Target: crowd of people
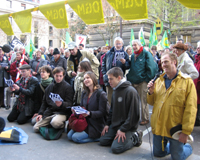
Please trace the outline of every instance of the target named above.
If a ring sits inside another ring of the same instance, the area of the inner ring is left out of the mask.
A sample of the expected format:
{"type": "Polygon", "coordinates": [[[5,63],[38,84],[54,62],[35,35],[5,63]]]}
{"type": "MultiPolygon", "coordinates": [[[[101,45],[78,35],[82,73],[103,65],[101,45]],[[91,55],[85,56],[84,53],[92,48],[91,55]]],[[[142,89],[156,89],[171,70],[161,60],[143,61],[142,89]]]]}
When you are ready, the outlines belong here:
{"type": "Polygon", "coordinates": [[[113,153],[121,153],[135,146],[139,147],[142,143],[143,132],[138,129],[138,125],[145,125],[150,122],[149,113],[149,104],[153,106],[153,110],[151,118],[151,124],[153,136],[153,156],[162,157],[170,153],[173,159],[186,159],[192,152],[192,146],[186,142],[193,129],[194,126],[200,126],[200,86],[199,82],[200,60],[200,42],[198,42],[196,52],[193,51],[190,43],[186,43],[180,38],[175,44],[171,44],[169,48],[158,51],[156,46],[152,46],[151,48],[143,47],[139,40],[133,40],[131,45],[125,47],[122,38],[116,37],[114,41],[114,47],[104,46],[96,48],[93,50],[84,49],[83,43],[77,46],[75,42],[70,42],[67,49],[50,47],[47,51],[45,46],[42,46],[34,52],[33,59],[30,59],[23,46],[16,46],[12,51],[9,45],[0,46],[0,104],[1,108],[12,109],[7,118],[10,123],[15,121],[19,124],[23,124],[31,121],[34,132],[39,132],[40,127],[50,126],[56,129],[65,128],[65,124],[71,114],[76,114],[71,106],[81,106],[89,112],[81,114],[86,118],[88,124],[85,130],[80,133],[68,127],[68,139],[76,143],[99,142],[103,146],[111,145],[111,149],[113,153]],[[169,131],[178,125],[181,125],[181,132],[178,139],[175,140],[169,131]],[[50,94],[58,94],[62,100],[53,101],[50,94]],[[9,87],[5,80],[13,79],[14,84],[9,87]],[[11,106],[10,98],[13,96],[17,97],[15,103],[11,106]]]}

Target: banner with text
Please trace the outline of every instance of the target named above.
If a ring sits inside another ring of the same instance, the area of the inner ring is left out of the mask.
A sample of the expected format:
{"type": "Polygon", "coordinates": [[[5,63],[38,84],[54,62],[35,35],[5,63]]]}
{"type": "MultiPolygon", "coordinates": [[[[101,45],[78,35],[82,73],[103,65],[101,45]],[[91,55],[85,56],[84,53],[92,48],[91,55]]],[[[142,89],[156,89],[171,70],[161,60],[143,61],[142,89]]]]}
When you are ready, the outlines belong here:
{"type": "Polygon", "coordinates": [[[65,1],[62,1],[60,2],[53,3],[49,4],[41,5],[40,4],[39,9],[46,18],[57,28],[68,28],[68,24],[66,11],[65,6],[65,1]]]}
{"type": "Polygon", "coordinates": [[[70,6],[78,15],[86,24],[95,24],[104,23],[104,17],[103,13],[102,4],[101,0],[72,0],[68,0],[68,3],[70,6]]]}
{"type": "Polygon", "coordinates": [[[79,44],[83,44],[85,49],[87,36],[85,35],[76,34],[75,36],[75,40],[77,47],[79,44]]]}
{"type": "Polygon", "coordinates": [[[27,32],[30,33],[31,31],[32,20],[32,16],[31,11],[34,9],[30,9],[28,10],[27,10],[19,12],[13,13],[12,16],[15,21],[22,32],[23,33],[27,32]]]}
{"type": "Polygon", "coordinates": [[[124,20],[132,20],[143,19],[147,19],[148,17],[147,4],[147,0],[107,0],[110,4],[118,13],[124,20]]]}
{"type": "Polygon", "coordinates": [[[179,2],[183,5],[188,8],[195,9],[200,9],[200,1],[198,0],[176,0],[179,2]]]}
{"type": "Polygon", "coordinates": [[[9,19],[9,14],[4,14],[6,15],[0,15],[0,28],[8,35],[14,35],[14,33],[11,26],[9,19]]]}

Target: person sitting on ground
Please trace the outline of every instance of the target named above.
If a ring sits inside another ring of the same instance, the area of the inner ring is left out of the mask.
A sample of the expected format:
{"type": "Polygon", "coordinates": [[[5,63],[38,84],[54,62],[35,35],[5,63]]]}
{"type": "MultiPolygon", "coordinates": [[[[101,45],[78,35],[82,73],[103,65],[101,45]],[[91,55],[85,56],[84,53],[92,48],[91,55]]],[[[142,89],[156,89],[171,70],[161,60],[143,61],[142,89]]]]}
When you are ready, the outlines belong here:
{"type": "Polygon", "coordinates": [[[134,146],[139,146],[142,144],[142,140],[143,132],[141,131],[137,131],[139,121],[140,117],[140,110],[139,108],[141,104],[139,96],[135,88],[133,87],[132,86],[130,82],[126,81],[123,77],[123,72],[121,68],[117,67],[114,67],[107,72],[107,73],[110,86],[113,88],[113,92],[110,111],[109,110],[109,115],[105,126],[101,134],[102,135],[100,139],[100,145],[104,146],[111,145],[111,149],[113,153],[121,153],[127,150],[132,148],[134,146]]]}
{"type": "Polygon", "coordinates": [[[79,63],[77,75],[75,78],[74,83],[74,88],[75,92],[74,97],[74,105],[80,105],[82,92],[83,90],[83,86],[84,76],[85,72],[89,71],[93,71],[92,70],[90,63],[87,61],[82,61],[79,63]]]}
{"type": "Polygon", "coordinates": [[[17,84],[13,84],[13,87],[10,87],[11,91],[13,91],[16,93],[14,94],[19,94],[19,96],[16,101],[11,112],[8,116],[7,118],[9,122],[12,122],[16,120],[18,124],[24,124],[33,116],[34,108],[33,93],[34,95],[35,87],[37,86],[38,82],[37,78],[31,75],[31,69],[30,65],[26,64],[25,64],[20,67],[19,67],[22,76],[20,80],[15,83],[17,84]]]}
{"type": "MultiPolygon", "coordinates": [[[[88,109],[88,113],[82,114],[86,119],[88,124],[87,129],[81,132],[75,132],[75,131],[71,129],[68,133],[68,139],[73,141],[77,143],[81,143],[94,142],[99,141],[100,136],[105,124],[106,115],[108,114],[107,109],[107,99],[106,94],[103,90],[97,98],[100,87],[98,84],[98,82],[94,73],[90,71],[89,71],[84,74],[84,83],[83,88],[84,86],[84,91],[81,98],[81,102],[80,106],[83,106],[87,111],[88,109]]],[[[74,113],[73,109],[72,112],[74,113]]]]}
{"type": "Polygon", "coordinates": [[[61,67],[56,67],[53,71],[54,81],[46,88],[41,107],[36,118],[36,123],[33,128],[35,132],[39,132],[39,127],[48,126],[50,123],[52,127],[56,129],[63,128],[65,127],[65,122],[70,114],[71,114],[71,110],[66,107],[72,106],[73,100],[73,95],[74,95],[72,87],[64,80],[65,72],[65,70],[61,67]],[[57,94],[61,97],[63,101],[55,101],[55,102],[49,97],[51,93],[57,94]]]}
{"type": "Polygon", "coordinates": [[[32,118],[32,122],[31,120],[32,125],[35,125],[36,121],[36,117],[38,116],[38,112],[42,104],[43,97],[45,92],[45,90],[49,85],[50,84],[51,84],[53,80],[52,76],[53,78],[52,70],[50,66],[46,65],[44,66],[42,66],[39,70],[40,75],[41,77],[41,81],[36,87],[34,95],[34,113],[35,113],[33,117],[32,118]]]}
{"type": "Polygon", "coordinates": [[[47,65],[47,61],[41,58],[41,53],[42,51],[41,50],[37,50],[36,53],[36,58],[32,60],[31,60],[30,64],[32,72],[32,75],[36,77],[38,79],[39,83],[41,79],[39,71],[39,68],[45,65],[47,65]]]}
{"type": "Polygon", "coordinates": [[[16,82],[17,73],[19,72],[19,67],[20,67],[23,65],[28,63],[26,61],[22,61],[22,65],[21,66],[20,62],[22,58],[22,55],[23,53],[19,51],[16,53],[16,61],[11,64],[10,67],[10,74],[14,83],[16,82]]]}

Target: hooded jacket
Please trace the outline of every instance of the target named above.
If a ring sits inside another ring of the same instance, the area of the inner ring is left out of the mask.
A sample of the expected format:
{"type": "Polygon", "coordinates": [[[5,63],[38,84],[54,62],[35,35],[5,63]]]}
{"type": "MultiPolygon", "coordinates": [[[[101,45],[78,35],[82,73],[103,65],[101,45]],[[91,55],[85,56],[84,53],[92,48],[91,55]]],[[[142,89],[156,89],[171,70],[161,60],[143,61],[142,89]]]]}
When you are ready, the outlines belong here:
{"type": "Polygon", "coordinates": [[[109,113],[109,116],[106,123],[109,127],[111,124],[113,128],[118,128],[123,132],[132,131],[132,132],[137,130],[140,117],[139,114],[139,108],[141,104],[139,96],[137,92],[134,87],[132,87],[131,83],[127,81],[123,81],[118,87],[114,88],[113,89],[113,93],[112,97],[111,106],[109,113]]]}

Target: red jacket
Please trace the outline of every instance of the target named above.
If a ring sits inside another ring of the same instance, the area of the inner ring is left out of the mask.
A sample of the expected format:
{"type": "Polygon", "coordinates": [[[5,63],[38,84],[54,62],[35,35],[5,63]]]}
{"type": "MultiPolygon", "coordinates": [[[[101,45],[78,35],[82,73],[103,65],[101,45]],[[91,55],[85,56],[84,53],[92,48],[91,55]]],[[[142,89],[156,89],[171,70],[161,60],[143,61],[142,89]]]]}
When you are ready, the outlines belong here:
{"type": "MultiPolygon", "coordinates": [[[[12,75],[12,79],[14,83],[16,82],[16,78],[18,70],[17,69],[19,66],[19,62],[18,65],[16,60],[15,62],[13,62],[10,66],[10,72],[9,70],[11,77],[12,75]]],[[[26,60],[25,62],[24,60],[22,65],[27,64],[26,60]]]]}
{"type": "MultiPolygon", "coordinates": [[[[194,79],[195,87],[196,85],[197,95],[197,104],[200,104],[200,76],[196,79],[194,79]]],[[[195,63],[194,64],[200,75],[200,54],[196,54],[198,55],[195,55],[195,63]]]]}

